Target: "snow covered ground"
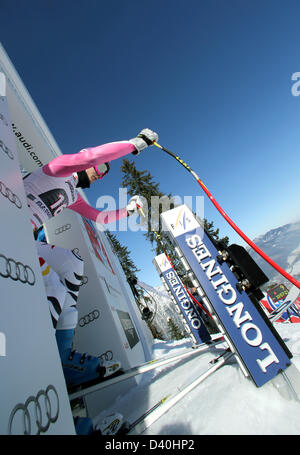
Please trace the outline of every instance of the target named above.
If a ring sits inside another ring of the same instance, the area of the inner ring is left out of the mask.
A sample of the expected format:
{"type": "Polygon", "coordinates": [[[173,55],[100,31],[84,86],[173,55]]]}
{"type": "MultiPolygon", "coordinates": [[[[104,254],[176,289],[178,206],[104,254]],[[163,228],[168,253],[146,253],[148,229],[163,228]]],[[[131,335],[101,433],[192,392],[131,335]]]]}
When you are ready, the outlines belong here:
{"type": "MultiPolygon", "coordinates": [[[[292,398],[284,398],[270,381],[261,388],[257,388],[250,379],[244,377],[237,363],[232,359],[198,386],[144,432],[145,435],[300,435],[300,402],[292,398]]],[[[130,423],[166,395],[172,393],[190,383],[210,366],[209,361],[222,352],[226,344],[224,343],[187,361],[180,361],[157,369],[144,374],[138,386],[131,390],[125,395],[117,398],[108,411],[121,412],[130,423]]],[[[276,323],[275,327],[287,345],[293,355],[292,361],[300,372],[300,324],[276,323]]],[[[153,341],[153,359],[182,352],[192,345],[187,339],[177,341],[153,341]]],[[[93,421],[97,422],[102,420],[102,413],[93,421]]]]}

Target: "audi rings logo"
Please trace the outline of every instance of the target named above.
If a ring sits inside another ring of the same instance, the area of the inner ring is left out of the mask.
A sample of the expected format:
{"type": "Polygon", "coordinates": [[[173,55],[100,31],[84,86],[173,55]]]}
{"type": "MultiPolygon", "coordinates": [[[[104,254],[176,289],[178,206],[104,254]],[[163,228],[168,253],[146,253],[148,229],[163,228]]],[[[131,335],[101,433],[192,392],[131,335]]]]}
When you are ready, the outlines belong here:
{"type": "Polygon", "coordinates": [[[25,265],[21,262],[17,261],[12,258],[8,258],[2,254],[0,254],[0,276],[4,278],[10,278],[15,281],[19,281],[24,284],[35,285],[35,275],[33,269],[29,265],[25,265]]]}
{"type": "Polygon", "coordinates": [[[101,313],[97,310],[95,310],[86,315],[81,318],[80,318],[79,322],[79,326],[82,327],[86,325],[99,318],[100,314],[101,313]]]}
{"type": "Polygon", "coordinates": [[[111,361],[113,358],[113,352],[109,350],[99,356],[101,360],[106,361],[111,361]]]}
{"type": "Polygon", "coordinates": [[[14,159],[14,156],[11,150],[6,146],[2,140],[0,140],[0,147],[7,156],[12,160],[14,159]]]}
{"type": "Polygon", "coordinates": [[[60,234],[70,229],[71,229],[71,224],[68,223],[68,224],[62,226],[56,229],[55,232],[56,235],[60,234]]]}
{"type": "Polygon", "coordinates": [[[16,206],[16,207],[20,209],[22,208],[22,204],[18,196],[15,195],[10,188],[8,188],[1,180],[0,182],[0,193],[16,206]]]}
{"type": "Polygon", "coordinates": [[[23,403],[17,404],[13,409],[10,415],[8,425],[8,435],[17,434],[21,431],[26,435],[45,433],[49,428],[50,424],[57,421],[59,414],[59,399],[57,391],[53,385],[49,385],[45,390],[40,390],[36,396],[30,396],[23,405],[23,403]]]}

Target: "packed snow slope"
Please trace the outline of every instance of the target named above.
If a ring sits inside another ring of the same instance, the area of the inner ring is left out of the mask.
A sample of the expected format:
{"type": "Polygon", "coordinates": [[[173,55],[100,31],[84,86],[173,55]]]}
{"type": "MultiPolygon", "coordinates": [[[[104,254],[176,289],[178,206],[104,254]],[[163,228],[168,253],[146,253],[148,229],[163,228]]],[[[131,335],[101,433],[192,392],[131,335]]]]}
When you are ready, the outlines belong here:
{"type": "MultiPolygon", "coordinates": [[[[145,435],[300,435],[300,402],[292,398],[284,398],[270,381],[261,388],[257,388],[249,378],[245,378],[236,361],[232,359],[198,386],[144,432],[145,435]]],[[[152,371],[144,374],[138,386],[131,390],[125,395],[117,398],[108,411],[117,411],[122,413],[129,422],[133,421],[167,394],[173,393],[190,383],[210,366],[209,361],[222,352],[227,343],[223,343],[213,348],[208,352],[200,354],[190,360],[178,362],[152,371]]],[[[293,355],[292,361],[300,372],[300,324],[276,323],[275,327],[287,345],[293,355]]],[[[159,358],[166,355],[173,355],[187,349],[192,344],[186,339],[178,341],[153,341],[153,358],[159,358]]],[[[94,419],[96,424],[101,419],[102,413],[94,419]]]]}

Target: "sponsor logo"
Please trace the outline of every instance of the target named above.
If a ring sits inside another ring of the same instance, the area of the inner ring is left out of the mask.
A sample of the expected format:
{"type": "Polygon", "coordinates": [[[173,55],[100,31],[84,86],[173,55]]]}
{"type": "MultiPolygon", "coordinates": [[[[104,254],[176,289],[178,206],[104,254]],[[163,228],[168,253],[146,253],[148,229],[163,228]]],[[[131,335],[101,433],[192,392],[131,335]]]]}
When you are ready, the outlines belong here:
{"type": "Polygon", "coordinates": [[[22,204],[18,196],[17,197],[10,188],[5,185],[1,180],[0,182],[0,194],[6,198],[18,208],[20,209],[22,208],[22,204]]]}
{"type": "Polygon", "coordinates": [[[177,274],[165,253],[163,253],[155,258],[154,263],[160,276],[170,294],[171,297],[175,305],[175,310],[181,315],[183,323],[187,332],[195,343],[200,343],[209,341],[211,338],[200,316],[195,308],[186,291],[183,284],[177,274]]]}
{"type": "Polygon", "coordinates": [[[187,217],[186,212],[184,209],[184,207],[182,207],[179,212],[176,219],[175,223],[171,223],[171,226],[173,230],[177,230],[179,226],[185,231],[187,227],[187,222],[188,224],[191,220],[191,219],[187,217]]]}
{"type": "Polygon", "coordinates": [[[99,318],[100,314],[101,313],[97,310],[95,310],[80,318],[79,322],[79,326],[82,327],[83,327],[86,325],[87,325],[93,321],[99,318]]]}
{"type": "Polygon", "coordinates": [[[36,396],[32,395],[23,403],[17,404],[13,409],[9,417],[8,428],[8,434],[11,435],[19,431],[19,426],[17,422],[22,424],[22,430],[24,435],[31,435],[33,430],[35,430],[34,434],[38,435],[47,431],[52,423],[55,423],[58,419],[60,409],[59,406],[59,399],[57,391],[53,385],[49,385],[45,390],[40,390],[36,396]],[[22,418],[18,418],[18,414],[21,414],[22,418]]]}
{"type": "Polygon", "coordinates": [[[0,253],[0,276],[3,278],[9,278],[15,281],[19,281],[24,284],[35,285],[35,276],[34,272],[30,266],[23,263],[12,258],[8,258],[4,255],[0,253]]]}
{"type": "MultiPolygon", "coordinates": [[[[186,230],[182,229],[180,233],[175,232],[170,225],[179,212],[162,214],[171,236],[174,240],[182,254],[187,267],[194,275],[199,284],[205,293],[207,298],[225,333],[226,339],[231,348],[239,357],[241,367],[245,374],[250,374],[257,386],[261,386],[290,365],[291,354],[286,346],[269,321],[265,318],[262,310],[254,305],[245,291],[238,291],[236,286],[238,281],[226,263],[218,264],[217,257],[219,253],[190,210],[185,206],[188,215],[194,218],[195,223],[186,224],[186,230]]],[[[177,211],[183,208],[178,206],[177,211]]]]}
{"type": "Polygon", "coordinates": [[[43,164],[39,158],[34,151],[34,147],[27,141],[22,132],[19,131],[17,127],[13,122],[12,124],[12,129],[16,137],[30,156],[40,168],[41,166],[42,168],[43,164]]]}
{"type": "Polygon", "coordinates": [[[161,217],[162,219],[164,230],[170,230],[175,237],[200,226],[191,212],[187,208],[185,205],[183,205],[167,212],[162,213],[161,217]]]}
{"type": "Polygon", "coordinates": [[[61,234],[62,233],[70,229],[71,229],[71,224],[67,223],[69,224],[66,224],[55,229],[55,235],[61,234]]]}
{"type": "Polygon", "coordinates": [[[199,330],[202,324],[200,319],[185,291],[177,276],[173,270],[172,270],[164,275],[170,288],[173,290],[173,294],[182,309],[188,320],[193,329],[199,330]]]}
{"type": "Polygon", "coordinates": [[[98,357],[103,361],[112,361],[113,359],[113,352],[110,350],[109,350],[105,352],[98,357]]]}
{"type": "Polygon", "coordinates": [[[171,265],[165,253],[163,253],[155,257],[154,262],[154,264],[158,272],[158,273],[163,272],[164,272],[170,269],[171,265]]]}
{"type": "Polygon", "coordinates": [[[257,325],[253,323],[253,317],[249,311],[245,310],[245,302],[239,301],[237,292],[219,266],[216,266],[216,260],[212,258],[212,255],[207,247],[198,235],[194,234],[186,239],[186,243],[191,250],[193,254],[207,278],[214,292],[218,298],[224,305],[235,326],[240,330],[241,336],[246,343],[252,347],[257,347],[262,351],[266,351],[267,354],[263,360],[257,358],[256,361],[262,371],[265,373],[268,367],[273,363],[279,363],[279,360],[273,351],[269,343],[263,341],[263,334],[261,330],[257,325]]]}

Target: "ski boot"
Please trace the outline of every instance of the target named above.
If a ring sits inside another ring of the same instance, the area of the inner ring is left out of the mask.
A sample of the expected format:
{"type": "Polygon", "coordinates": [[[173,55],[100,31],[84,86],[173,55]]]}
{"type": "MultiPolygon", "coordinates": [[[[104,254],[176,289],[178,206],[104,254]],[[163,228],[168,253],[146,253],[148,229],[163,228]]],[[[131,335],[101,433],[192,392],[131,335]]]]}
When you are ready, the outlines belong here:
{"type": "Polygon", "coordinates": [[[72,345],[74,334],[74,330],[56,330],[56,338],[65,378],[68,389],[73,389],[79,386],[84,386],[88,385],[92,382],[99,382],[113,375],[119,371],[122,366],[118,360],[106,361],[94,356],[80,353],[72,349],[72,345]]]}
{"type": "Polygon", "coordinates": [[[114,435],[123,434],[124,428],[128,425],[123,422],[124,419],[122,415],[118,413],[113,413],[106,416],[104,420],[99,424],[94,427],[91,419],[86,417],[76,417],[74,420],[75,427],[77,435],[92,435],[97,436],[114,435]]]}

